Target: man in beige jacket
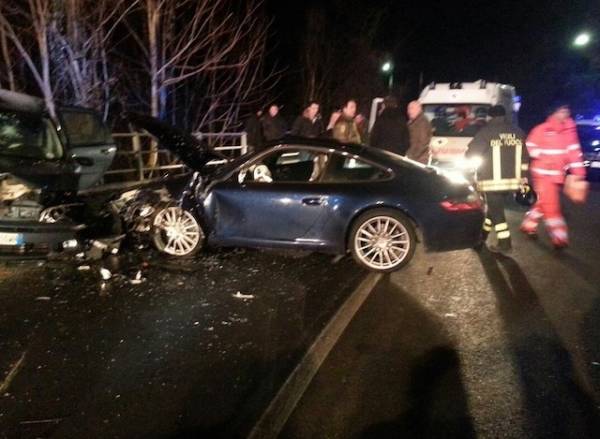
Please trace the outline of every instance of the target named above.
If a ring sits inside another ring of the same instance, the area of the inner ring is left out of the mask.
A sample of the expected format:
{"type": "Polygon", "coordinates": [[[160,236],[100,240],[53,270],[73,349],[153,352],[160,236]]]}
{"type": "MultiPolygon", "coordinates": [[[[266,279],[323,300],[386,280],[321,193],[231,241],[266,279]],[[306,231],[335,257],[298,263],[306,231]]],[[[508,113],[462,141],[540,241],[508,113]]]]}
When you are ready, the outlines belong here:
{"type": "Polygon", "coordinates": [[[410,146],[407,152],[406,157],[424,164],[428,162],[430,152],[429,147],[432,135],[432,128],[429,121],[423,112],[422,105],[417,101],[413,101],[408,104],[407,113],[409,119],[408,126],[410,142],[410,146]]]}

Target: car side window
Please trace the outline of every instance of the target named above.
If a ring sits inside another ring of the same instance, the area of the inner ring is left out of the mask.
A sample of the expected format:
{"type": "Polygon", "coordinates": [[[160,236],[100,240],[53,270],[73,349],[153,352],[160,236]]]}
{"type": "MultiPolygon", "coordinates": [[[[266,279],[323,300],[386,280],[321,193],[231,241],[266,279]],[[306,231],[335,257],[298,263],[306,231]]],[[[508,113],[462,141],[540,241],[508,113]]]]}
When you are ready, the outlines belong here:
{"type": "Polygon", "coordinates": [[[60,115],[62,123],[68,142],[71,147],[79,147],[94,146],[113,143],[109,131],[97,114],[91,112],[63,110],[60,115]]]}
{"type": "Polygon", "coordinates": [[[290,182],[303,183],[320,181],[328,160],[328,154],[320,151],[304,149],[283,149],[274,152],[264,157],[259,161],[254,163],[250,166],[241,169],[238,180],[241,182],[258,182],[263,183],[290,182]]]}
{"type": "Polygon", "coordinates": [[[37,159],[45,159],[52,160],[61,158],[63,154],[62,146],[51,121],[44,117],[34,114],[9,111],[0,111],[0,155],[8,155],[17,157],[37,159]]]}
{"type": "Polygon", "coordinates": [[[366,162],[355,156],[345,155],[334,153],[331,157],[328,165],[322,177],[321,181],[330,183],[335,182],[377,181],[385,180],[390,177],[390,172],[380,167],[366,162]]]}

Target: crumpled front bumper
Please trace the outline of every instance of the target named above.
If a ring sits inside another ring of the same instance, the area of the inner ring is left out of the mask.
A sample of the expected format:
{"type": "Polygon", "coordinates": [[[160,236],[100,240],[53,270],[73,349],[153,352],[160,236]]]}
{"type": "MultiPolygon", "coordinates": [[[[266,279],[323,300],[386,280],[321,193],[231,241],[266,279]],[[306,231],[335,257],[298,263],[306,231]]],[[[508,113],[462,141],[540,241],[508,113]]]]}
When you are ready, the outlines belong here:
{"type": "Polygon", "coordinates": [[[54,252],[59,252],[69,249],[73,250],[78,248],[79,243],[78,236],[80,231],[83,230],[84,226],[72,224],[62,224],[58,223],[50,224],[31,221],[0,220],[0,256],[39,255],[45,255],[54,252]],[[78,241],[75,247],[75,241],[78,241]]]}

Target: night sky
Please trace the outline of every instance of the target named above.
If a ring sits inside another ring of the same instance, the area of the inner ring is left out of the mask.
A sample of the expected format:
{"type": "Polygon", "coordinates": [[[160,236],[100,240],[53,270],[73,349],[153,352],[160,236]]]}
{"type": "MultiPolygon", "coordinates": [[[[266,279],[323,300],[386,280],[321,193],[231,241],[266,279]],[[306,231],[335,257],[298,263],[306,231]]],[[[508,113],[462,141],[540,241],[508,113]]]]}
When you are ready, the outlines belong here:
{"type": "MultiPolygon", "coordinates": [[[[413,97],[417,95],[419,87],[419,75],[423,74],[424,82],[472,81],[480,78],[514,84],[524,99],[524,111],[540,113],[543,106],[540,101],[559,93],[562,74],[577,68],[582,62],[583,54],[570,47],[571,41],[578,32],[597,28],[600,39],[600,0],[502,1],[433,1],[335,0],[309,0],[301,2],[286,2],[279,0],[269,0],[267,4],[269,13],[273,19],[272,58],[281,67],[286,68],[286,75],[280,86],[287,90],[298,81],[299,45],[304,31],[306,10],[313,4],[317,3],[328,9],[332,26],[347,26],[351,33],[366,11],[381,11],[383,17],[376,29],[371,29],[375,34],[374,44],[376,49],[391,55],[395,62],[395,81],[407,84],[413,97]],[[336,8],[343,8],[347,11],[356,11],[353,22],[341,23],[335,19],[336,8]]],[[[292,93],[283,91],[280,99],[293,103],[296,98],[292,93]]]]}

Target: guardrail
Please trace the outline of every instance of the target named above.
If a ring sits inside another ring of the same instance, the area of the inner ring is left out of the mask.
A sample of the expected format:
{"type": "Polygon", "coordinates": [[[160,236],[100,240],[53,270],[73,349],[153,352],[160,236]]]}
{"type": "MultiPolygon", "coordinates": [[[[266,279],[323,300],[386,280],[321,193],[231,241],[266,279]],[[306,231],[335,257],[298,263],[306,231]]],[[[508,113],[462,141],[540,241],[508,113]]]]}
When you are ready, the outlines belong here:
{"type": "MultiPolygon", "coordinates": [[[[178,160],[168,149],[158,148],[153,137],[146,132],[133,132],[129,133],[112,133],[118,147],[116,155],[112,165],[104,176],[104,185],[140,183],[152,181],[168,175],[179,175],[188,171],[185,165],[178,160]]],[[[221,152],[231,160],[248,152],[247,136],[245,132],[235,133],[198,133],[192,134],[200,140],[206,140],[215,150],[221,152]]],[[[208,165],[218,165],[227,162],[227,159],[210,161],[208,165]]]]}

